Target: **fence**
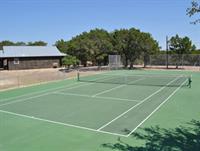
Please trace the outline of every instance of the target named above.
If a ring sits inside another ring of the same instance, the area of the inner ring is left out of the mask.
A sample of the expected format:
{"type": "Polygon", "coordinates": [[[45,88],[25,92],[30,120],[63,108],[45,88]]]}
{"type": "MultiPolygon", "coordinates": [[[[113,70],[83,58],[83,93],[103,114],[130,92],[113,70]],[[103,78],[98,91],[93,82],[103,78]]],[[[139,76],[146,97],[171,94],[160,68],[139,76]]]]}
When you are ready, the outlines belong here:
{"type": "Polygon", "coordinates": [[[170,54],[169,53],[168,58],[167,60],[167,55],[165,54],[160,54],[158,55],[151,55],[147,64],[147,65],[152,66],[159,66],[168,67],[166,66],[177,68],[195,68],[200,70],[200,55],[196,54],[186,54],[182,55],[170,54]]]}

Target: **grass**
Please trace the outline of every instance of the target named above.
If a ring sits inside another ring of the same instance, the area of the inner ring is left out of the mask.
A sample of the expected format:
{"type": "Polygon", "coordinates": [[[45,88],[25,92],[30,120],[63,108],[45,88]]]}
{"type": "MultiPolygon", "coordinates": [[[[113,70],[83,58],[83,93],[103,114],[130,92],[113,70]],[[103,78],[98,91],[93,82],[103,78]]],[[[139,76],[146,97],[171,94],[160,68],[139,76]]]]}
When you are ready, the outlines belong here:
{"type": "Polygon", "coordinates": [[[176,71],[137,71],[115,71],[110,74],[128,74],[132,75],[139,74],[157,74],[162,75],[192,74],[193,78],[192,89],[184,87],[179,89],[178,87],[128,85],[122,85],[107,83],[101,83],[79,82],[75,80],[67,80],[35,86],[0,92],[1,97],[0,100],[0,150],[5,151],[30,151],[41,150],[45,151],[56,150],[62,151],[71,150],[83,151],[106,150],[112,149],[105,147],[101,144],[110,143],[114,143],[118,142],[118,137],[129,144],[135,146],[143,144],[144,141],[139,141],[132,137],[130,131],[137,130],[134,132],[139,132],[144,128],[158,125],[163,128],[174,128],[187,122],[193,119],[199,120],[199,100],[200,76],[198,72],[176,71]]]}

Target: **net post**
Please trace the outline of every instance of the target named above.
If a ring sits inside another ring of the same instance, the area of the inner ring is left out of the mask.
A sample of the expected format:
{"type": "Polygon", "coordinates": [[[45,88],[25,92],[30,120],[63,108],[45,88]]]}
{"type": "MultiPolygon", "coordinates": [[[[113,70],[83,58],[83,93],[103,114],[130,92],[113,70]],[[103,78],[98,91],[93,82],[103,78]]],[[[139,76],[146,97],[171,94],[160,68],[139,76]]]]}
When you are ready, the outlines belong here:
{"type": "Polygon", "coordinates": [[[169,47],[169,43],[168,36],[166,36],[166,67],[168,70],[169,66],[168,68],[169,64],[169,52],[168,51],[169,47]]]}
{"type": "Polygon", "coordinates": [[[191,74],[188,78],[188,87],[191,88],[192,79],[192,75],[191,74]]]}

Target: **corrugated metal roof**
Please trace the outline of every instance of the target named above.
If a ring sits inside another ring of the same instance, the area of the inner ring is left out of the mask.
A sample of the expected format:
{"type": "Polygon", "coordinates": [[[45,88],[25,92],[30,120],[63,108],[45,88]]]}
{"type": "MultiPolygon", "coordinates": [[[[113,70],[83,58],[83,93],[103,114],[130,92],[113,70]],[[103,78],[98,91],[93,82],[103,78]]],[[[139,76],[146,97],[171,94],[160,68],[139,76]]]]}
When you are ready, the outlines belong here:
{"type": "Polygon", "coordinates": [[[0,58],[18,57],[41,57],[60,56],[64,56],[67,54],[62,53],[54,46],[3,46],[3,50],[4,51],[0,50],[0,58]]]}

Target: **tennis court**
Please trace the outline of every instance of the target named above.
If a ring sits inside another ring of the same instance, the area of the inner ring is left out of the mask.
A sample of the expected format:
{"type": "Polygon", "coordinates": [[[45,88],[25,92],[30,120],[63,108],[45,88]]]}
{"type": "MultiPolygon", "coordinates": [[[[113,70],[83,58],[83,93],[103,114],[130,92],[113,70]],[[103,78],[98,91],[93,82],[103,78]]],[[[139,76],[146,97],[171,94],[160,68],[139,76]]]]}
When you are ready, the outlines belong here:
{"type": "Polygon", "coordinates": [[[13,117],[24,118],[56,125],[60,125],[94,133],[101,133],[107,135],[111,135],[124,137],[128,137],[147,120],[167,101],[180,89],[188,89],[187,85],[189,75],[177,74],[154,73],[150,74],[147,72],[138,72],[121,71],[104,72],[87,76],[82,76],[80,72],[78,79],[80,80],[63,80],[62,85],[55,83],[49,85],[48,88],[44,85],[37,87],[37,91],[30,88],[26,88],[6,98],[6,92],[0,101],[0,114],[4,115],[1,119],[5,120],[3,117],[8,114],[13,117]]]}

